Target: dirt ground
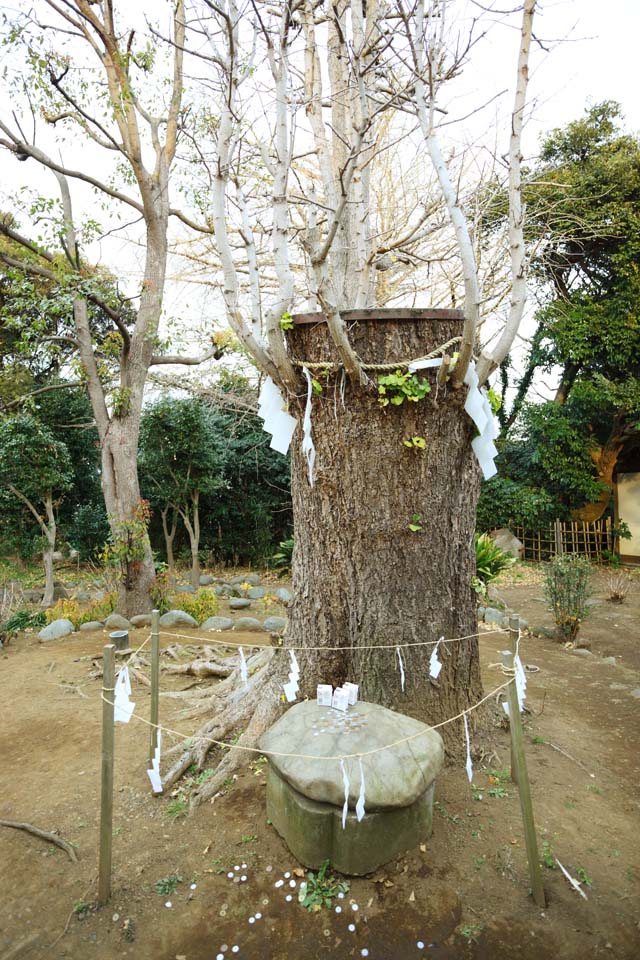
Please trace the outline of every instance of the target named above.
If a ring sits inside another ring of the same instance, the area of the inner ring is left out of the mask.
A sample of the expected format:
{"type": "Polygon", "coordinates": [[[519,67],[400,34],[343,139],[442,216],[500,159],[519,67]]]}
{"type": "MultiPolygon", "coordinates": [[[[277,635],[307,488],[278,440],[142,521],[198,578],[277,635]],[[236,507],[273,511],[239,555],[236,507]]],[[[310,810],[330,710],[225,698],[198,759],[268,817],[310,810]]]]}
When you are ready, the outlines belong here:
{"type": "MultiPolygon", "coordinates": [[[[252,763],[213,803],[202,806],[190,817],[172,818],[171,798],[153,798],[145,772],[150,731],[139,721],[117,726],[114,811],[113,894],[109,905],[96,911],[101,716],[100,679],[88,679],[92,655],[100,652],[106,634],[77,634],[41,645],[33,634],[22,634],[0,654],[4,709],[0,735],[1,771],[0,818],[27,821],[77,844],[78,863],[72,863],[62,850],[18,830],[1,828],[0,958],[8,960],[135,958],[139,960],[213,960],[217,958],[344,958],[368,956],[373,960],[502,958],[570,960],[600,956],[628,960],[640,956],[640,737],[640,574],[634,572],[631,590],[622,606],[606,603],[607,573],[597,575],[592,617],[582,628],[592,652],[568,651],[549,637],[523,637],[523,662],[540,669],[528,677],[527,757],[541,853],[584,879],[585,902],[557,869],[542,868],[549,905],[540,911],[528,895],[528,876],[517,791],[502,772],[508,767],[509,741],[496,705],[486,712],[484,735],[475,737],[474,791],[461,768],[447,767],[437,782],[433,836],[427,843],[369,877],[353,880],[347,896],[317,913],[309,913],[296,902],[301,871],[265,817],[264,764],[252,763]]],[[[520,566],[499,584],[499,595],[533,625],[552,625],[543,603],[540,571],[520,566]]],[[[487,633],[480,639],[485,690],[498,686],[502,679],[495,667],[503,636],[487,633]]],[[[169,698],[161,698],[161,721],[188,734],[194,722],[180,716],[180,704],[169,698]]],[[[136,715],[149,716],[149,689],[135,682],[136,715]]],[[[163,690],[184,689],[192,678],[163,678],[163,690]]]]}

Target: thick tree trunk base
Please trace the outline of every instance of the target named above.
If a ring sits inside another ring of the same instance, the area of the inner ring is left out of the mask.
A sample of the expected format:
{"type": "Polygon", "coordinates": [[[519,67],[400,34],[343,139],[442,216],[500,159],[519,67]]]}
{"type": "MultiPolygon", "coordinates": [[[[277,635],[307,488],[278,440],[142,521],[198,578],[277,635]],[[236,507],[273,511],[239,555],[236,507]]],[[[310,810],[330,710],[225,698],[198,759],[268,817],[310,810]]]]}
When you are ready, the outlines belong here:
{"type": "MultiPolygon", "coordinates": [[[[476,638],[440,646],[439,657],[444,666],[437,680],[429,679],[430,646],[401,648],[406,681],[404,692],[395,645],[477,634],[476,596],[470,584],[475,573],[475,512],[481,475],[470,445],[474,426],[463,409],[467,389],[437,388],[435,369],[418,373],[429,381],[432,391],[425,399],[382,408],[378,401],[377,373],[368,387],[350,383],[343,374],[313,375],[323,384],[322,394],[313,397],[311,434],[316,448],[314,483],[310,485],[300,426],[294,435],[291,458],[295,543],[293,562],[293,597],[286,643],[320,648],[300,655],[302,695],[314,696],[318,681],[337,685],[347,680],[360,684],[361,697],[434,724],[458,714],[482,696],[476,638]],[[426,449],[409,449],[402,441],[423,437],[426,449]]],[[[461,322],[450,320],[360,320],[350,328],[350,340],[364,363],[384,363],[421,357],[461,332],[461,322]]],[[[289,334],[289,345],[296,359],[317,362],[337,360],[324,323],[298,325],[289,334]]],[[[460,722],[440,730],[451,752],[462,752],[464,742],[460,722]]],[[[296,413],[301,422],[305,399],[300,399],[296,413]]]]}

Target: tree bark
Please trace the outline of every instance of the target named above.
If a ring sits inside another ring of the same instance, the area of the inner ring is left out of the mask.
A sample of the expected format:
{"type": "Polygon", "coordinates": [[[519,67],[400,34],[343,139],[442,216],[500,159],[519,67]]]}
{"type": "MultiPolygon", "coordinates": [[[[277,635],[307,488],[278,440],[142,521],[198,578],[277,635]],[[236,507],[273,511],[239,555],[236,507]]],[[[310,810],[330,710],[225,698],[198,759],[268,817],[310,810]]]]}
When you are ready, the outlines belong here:
{"type": "Polygon", "coordinates": [[[191,576],[192,586],[197,589],[199,585],[200,570],[199,557],[200,524],[199,513],[199,491],[196,491],[191,498],[191,503],[192,517],[189,516],[189,506],[179,512],[189,536],[192,561],[191,570],[191,576]]]}
{"type": "Polygon", "coordinates": [[[177,526],[177,510],[168,504],[161,512],[161,516],[164,536],[169,580],[171,584],[175,584],[175,563],[173,547],[177,526]],[[168,523],[168,515],[170,510],[172,510],[172,521],[170,526],[168,523]]]}
{"type": "MultiPolygon", "coordinates": [[[[339,651],[308,650],[300,658],[302,695],[314,696],[317,682],[339,684],[347,680],[359,683],[363,697],[432,723],[449,718],[476,701],[481,694],[477,638],[441,646],[438,656],[444,665],[437,682],[429,679],[429,660],[433,647],[401,648],[407,684],[402,692],[395,644],[464,636],[477,633],[476,597],[470,585],[475,572],[475,511],[481,475],[470,445],[474,426],[463,410],[465,390],[436,389],[436,369],[418,373],[430,381],[432,393],[424,400],[383,408],[378,404],[376,372],[369,388],[350,382],[339,373],[326,378],[314,372],[323,387],[322,395],[313,397],[311,434],[317,451],[314,485],[310,486],[307,462],[301,450],[301,428],[296,429],[291,452],[295,545],[293,559],[293,596],[286,642],[311,647],[340,647],[339,651]],[[402,442],[416,436],[426,438],[425,451],[409,450],[402,442]],[[390,645],[391,650],[362,649],[375,644],[390,645]]],[[[461,332],[462,318],[400,320],[391,318],[360,320],[349,327],[351,342],[364,363],[383,363],[418,358],[461,332]]],[[[287,335],[294,358],[313,362],[337,360],[336,348],[330,343],[325,323],[299,324],[287,335]]],[[[453,724],[441,730],[452,753],[464,747],[459,726],[453,724]]],[[[303,419],[304,399],[296,400],[298,420],[303,419]]]]}
{"type": "Polygon", "coordinates": [[[45,588],[42,603],[43,607],[48,607],[53,604],[54,596],[54,566],[53,555],[55,551],[57,527],[53,505],[53,499],[50,491],[44,500],[47,520],[42,524],[43,530],[47,543],[43,551],[43,562],[45,573],[45,588]]]}

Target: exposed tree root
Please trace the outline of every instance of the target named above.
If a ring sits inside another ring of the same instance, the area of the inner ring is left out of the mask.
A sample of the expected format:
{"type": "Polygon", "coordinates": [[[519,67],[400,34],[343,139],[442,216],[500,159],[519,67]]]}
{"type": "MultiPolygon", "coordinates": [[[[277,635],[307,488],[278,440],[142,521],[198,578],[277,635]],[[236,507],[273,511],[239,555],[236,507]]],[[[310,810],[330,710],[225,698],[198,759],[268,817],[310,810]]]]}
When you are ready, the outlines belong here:
{"type": "Polygon", "coordinates": [[[227,678],[234,670],[233,665],[228,663],[221,663],[215,660],[197,659],[185,664],[171,664],[162,666],[165,673],[184,674],[202,678],[211,676],[227,678]]]}
{"type": "MultiPolygon", "coordinates": [[[[206,714],[209,718],[185,744],[177,744],[165,752],[165,758],[177,757],[163,779],[163,791],[169,790],[192,765],[201,770],[213,745],[210,740],[223,740],[245,729],[238,743],[252,747],[280,711],[279,684],[272,666],[273,650],[268,648],[260,651],[247,661],[249,679],[246,685],[241,682],[238,657],[229,658],[229,666],[232,670],[228,677],[210,689],[191,692],[183,691],[180,699],[196,701],[185,713],[206,714]]],[[[213,776],[202,784],[193,794],[191,801],[192,808],[216,794],[233,771],[243,764],[251,755],[244,751],[232,749],[224,753],[213,776]]]]}
{"type": "Polygon", "coordinates": [[[0,826],[8,827],[21,830],[55,845],[64,850],[73,862],[77,862],[77,856],[73,847],[69,842],[54,834],[43,830],[29,823],[9,820],[0,820],[0,826]]]}

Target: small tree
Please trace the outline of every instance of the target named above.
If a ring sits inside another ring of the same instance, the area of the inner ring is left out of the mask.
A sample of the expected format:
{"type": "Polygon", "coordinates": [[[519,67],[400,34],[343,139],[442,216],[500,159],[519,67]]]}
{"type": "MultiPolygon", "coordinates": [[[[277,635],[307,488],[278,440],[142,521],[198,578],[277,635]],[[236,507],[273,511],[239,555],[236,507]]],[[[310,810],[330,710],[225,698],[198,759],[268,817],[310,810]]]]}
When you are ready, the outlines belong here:
{"type": "Polygon", "coordinates": [[[34,519],[44,539],[43,559],[45,572],[45,589],[43,605],[52,605],[54,590],[53,563],[57,532],[56,509],[59,498],[70,488],[72,480],[72,465],[66,445],[55,439],[51,430],[29,415],[20,415],[0,422],[0,490],[20,504],[34,519]]]}
{"type": "Polygon", "coordinates": [[[188,533],[192,558],[191,577],[193,586],[199,586],[200,500],[203,495],[213,495],[224,486],[225,448],[221,434],[214,429],[212,412],[201,402],[195,399],[177,399],[166,397],[144,411],[141,424],[139,463],[142,487],[161,512],[170,576],[174,575],[173,541],[175,536],[177,515],[181,518],[188,533]]]}

